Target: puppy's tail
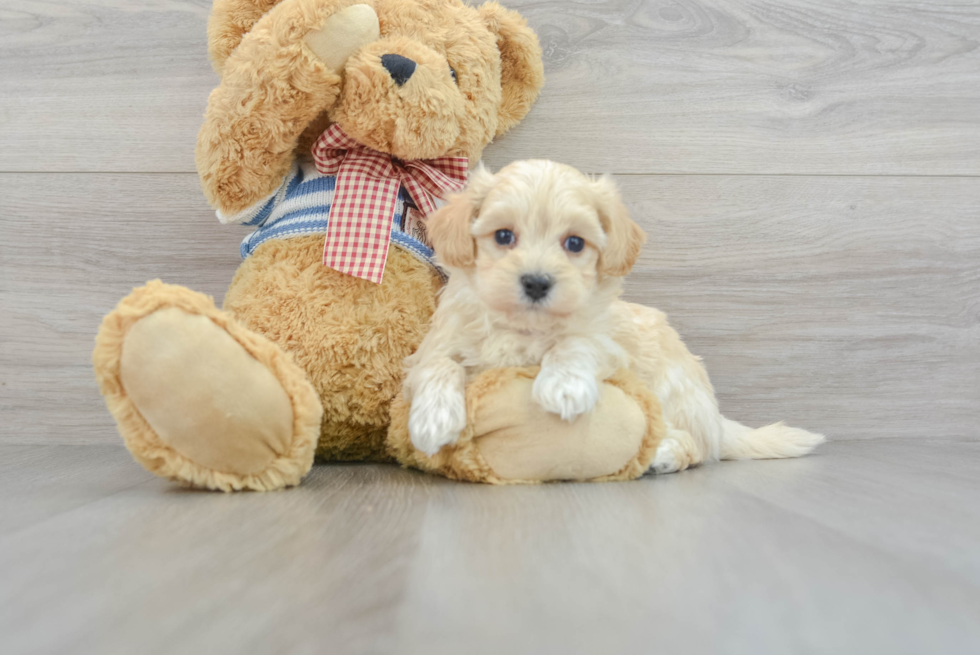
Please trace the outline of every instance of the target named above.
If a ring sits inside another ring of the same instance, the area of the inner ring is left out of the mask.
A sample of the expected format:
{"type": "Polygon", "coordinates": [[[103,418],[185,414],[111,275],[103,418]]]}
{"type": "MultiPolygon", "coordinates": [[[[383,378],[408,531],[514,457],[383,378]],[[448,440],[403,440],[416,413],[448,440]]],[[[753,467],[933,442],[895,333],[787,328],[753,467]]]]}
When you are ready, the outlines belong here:
{"type": "Polygon", "coordinates": [[[825,441],[825,436],[784,425],[781,421],[755,430],[730,419],[723,418],[723,436],[721,441],[720,456],[723,460],[789,458],[805,455],[825,441]]]}

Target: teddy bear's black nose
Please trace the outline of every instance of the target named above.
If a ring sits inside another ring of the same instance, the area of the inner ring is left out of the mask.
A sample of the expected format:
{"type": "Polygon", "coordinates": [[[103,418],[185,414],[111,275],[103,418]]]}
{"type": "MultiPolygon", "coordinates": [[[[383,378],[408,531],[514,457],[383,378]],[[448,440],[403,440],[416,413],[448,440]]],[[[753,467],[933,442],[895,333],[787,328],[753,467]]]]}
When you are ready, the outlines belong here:
{"type": "Polygon", "coordinates": [[[381,56],[381,61],[382,65],[389,73],[396,85],[401,86],[405,84],[412,76],[416,70],[417,64],[413,60],[397,54],[386,54],[381,56]]]}

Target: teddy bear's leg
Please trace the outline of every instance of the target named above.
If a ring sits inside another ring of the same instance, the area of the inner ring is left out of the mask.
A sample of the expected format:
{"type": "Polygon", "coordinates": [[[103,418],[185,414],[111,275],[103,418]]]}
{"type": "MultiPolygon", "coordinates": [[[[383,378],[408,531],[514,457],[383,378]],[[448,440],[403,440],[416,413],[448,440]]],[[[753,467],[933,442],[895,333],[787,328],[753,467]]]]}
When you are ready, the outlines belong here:
{"type": "Polygon", "coordinates": [[[307,373],[319,396],[324,412],[317,457],[333,460],[389,460],[385,444],[391,402],[400,389],[404,373],[404,359],[417,349],[428,328],[441,280],[433,268],[394,244],[389,249],[383,282],[379,285],[334,271],[322,264],[323,234],[269,240],[258,247],[241,265],[225,297],[224,307],[245,325],[281,345],[307,373]]]}
{"type": "Polygon", "coordinates": [[[315,393],[304,372],[276,344],[238,324],[231,316],[215,308],[210,298],[184,288],[155,281],[133,291],[102,321],[93,358],[97,379],[126,444],[135,458],[151,472],[192,486],[223,490],[269,490],[297,484],[311,466],[322,411],[315,393]]]}
{"type": "Polygon", "coordinates": [[[512,369],[490,369],[477,376],[466,387],[467,424],[456,443],[444,447],[432,456],[417,450],[411,440],[409,425],[410,405],[401,394],[392,405],[392,422],[388,437],[388,446],[401,463],[460,480],[498,484],[528,483],[556,480],[602,481],[636,479],[646,472],[666,431],[658,400],[632,373],[621,371],[600,385],[599,400],[592,411],[569,422],[543,409],[532,398],[533,383],[538,373],[538,368],[512,369]]]}

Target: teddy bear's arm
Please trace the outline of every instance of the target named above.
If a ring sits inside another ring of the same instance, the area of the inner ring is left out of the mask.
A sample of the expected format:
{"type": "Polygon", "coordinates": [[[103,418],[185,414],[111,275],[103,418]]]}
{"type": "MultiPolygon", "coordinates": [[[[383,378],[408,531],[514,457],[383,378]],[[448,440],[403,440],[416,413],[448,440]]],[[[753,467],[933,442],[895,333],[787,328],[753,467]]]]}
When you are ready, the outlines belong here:
{"type": "Polygon", "coordinates": [[[303,181],[303,172],[297,162],[293,162],[291,169],[283,180],[280,186],[270,194],[261,198],[253,205],[238,212],[226,213],[219,209],[216,213],[219,220],[222,224],[234,224],[252,226],[262,226],[271,215],[276,206],[283,202],[290,190],[303,181]]]}
{"type": "Polygon", "coordinates": [[[245,38],[226,63],[223,83],[212,92],[198,140],[196,155],[197,166],[205,196],[212,206],[226,214],[241,212],[272,193],[279,187],[290,168],[298,139],[307,125],[336,100],[340,82],[339,76],[314,57],[302,42],[280,48],[253,32],[245,38]]]}
{"type": "Polygon", "coordinates": [[[266,14],[246,35],[224,63],[221,84],[211,95],[197,144],[196,159],[203,189],[209,202],[225,215],[238,214],[274,194],[289,171],[300,136],[321,113],[333,105],[339,93],[341,79],[337,70],[345,59],[364,42],[377,38],[377,16],[368,6],[308,0],[285,0],[266,14]],[[330,38],[333,31],[345,38],[330,38]]]}

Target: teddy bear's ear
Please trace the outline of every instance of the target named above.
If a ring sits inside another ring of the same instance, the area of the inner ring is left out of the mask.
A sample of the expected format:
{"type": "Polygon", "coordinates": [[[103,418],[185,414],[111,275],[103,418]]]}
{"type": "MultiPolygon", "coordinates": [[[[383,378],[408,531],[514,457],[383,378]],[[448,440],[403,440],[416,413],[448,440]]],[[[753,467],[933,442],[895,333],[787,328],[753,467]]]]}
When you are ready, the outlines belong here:
{"type": "Polygon", "coordinates": [[[496,2],[488,2],[478,8],[484,23],[496,37],[502,65],[502,98],[496,135],[503,134],[525,117],[544,83],[542,52],[536,35],[527,25],[525,20],[520,14],[504,8],[496,2]]]}
{"type": "Polygon", "coordinates": [[[238,45],[244,36],[264,14],[281,1],[279,0],[214,0],[207,27],[209,56],[213,67],[220,76],[225,60],[238,45]]]}

